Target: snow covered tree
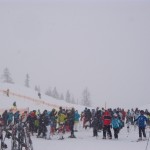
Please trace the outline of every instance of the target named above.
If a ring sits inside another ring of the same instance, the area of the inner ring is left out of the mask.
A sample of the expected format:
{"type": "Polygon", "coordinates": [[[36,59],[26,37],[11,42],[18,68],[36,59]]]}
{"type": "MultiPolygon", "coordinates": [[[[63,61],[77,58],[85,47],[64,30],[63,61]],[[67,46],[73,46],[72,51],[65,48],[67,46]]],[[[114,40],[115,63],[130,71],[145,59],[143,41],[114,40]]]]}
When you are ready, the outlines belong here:
{"type": "Polygon", "coordinates": [[[36,90],[34,91],[38,91],[38,86],[36,85],[34,89],[36,90]]]}
{"type": "Polygon", "coordinates": [[[52,96],[57,99],[59,99],[59,95],[57,91],[56,87],[55,87],[52,92],[52,96]]]}
{"type": "Polygon", "coordinates": [[[29,82],[30,81],[29,78],[29,74],[26,74],[25,85],[26,87],[30,87],[29,82]]]}
{"type": "Polygon", "coordinates": [[[52,93],[51,88],[48,88],[45,93],[47,96],[52,96],[52,93]]]}
{"type": "Polygon", "coordinates": [[[40,92],[41,90],[40,91],[40,86],[35,85],[37,86],[35,86],[35,91],[40,92]]]}
{"type": "Polygon", "coordinates": [[[71,96],[69,90],[67,90],[66,96],[65,101],[66,99],[66,102],[70,103],[71,101],[71,96]]]}
{"type": "Polygon", "coordinates": [[[64,95],[62,93],[60,96],[60,100],[64,100],[64,95]]]}
{"type": "Polygon", "coordinates": [[[90,94],[87,88],[85,88],[82,94],[82,100],[81,101],[82,105],[87,106],[91,106],[90,95],[90,94]]]}
{"type": "Polygon", "coordinates": [[[75,100],[73,96],[72,95],[71,102],[73,104],[75,104],[75,100]]]}
{"type": "Polygon", "coordinates": [[[8,68],[5,68],[2,75],[3,82],[8,83],[14,84],[12,83],[14,83],[11,77],[11,75],[8,68]]]}

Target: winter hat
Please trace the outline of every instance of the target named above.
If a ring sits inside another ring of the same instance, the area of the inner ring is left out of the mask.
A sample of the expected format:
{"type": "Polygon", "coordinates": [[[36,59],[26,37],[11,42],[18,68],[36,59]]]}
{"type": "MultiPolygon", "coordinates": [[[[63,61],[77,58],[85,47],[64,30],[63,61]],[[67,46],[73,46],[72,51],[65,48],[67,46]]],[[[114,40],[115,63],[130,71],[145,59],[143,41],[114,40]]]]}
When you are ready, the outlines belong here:
{"type": "Polygon", "coordinates": [[[140,114],[144,114],[144,111],[142,110],[141,109],[140,114]]]}
{"type": "Polygon", "coordinates": [[[115,112],[113,116],[115,117],[119,117],[118,116],[115,112]]]}

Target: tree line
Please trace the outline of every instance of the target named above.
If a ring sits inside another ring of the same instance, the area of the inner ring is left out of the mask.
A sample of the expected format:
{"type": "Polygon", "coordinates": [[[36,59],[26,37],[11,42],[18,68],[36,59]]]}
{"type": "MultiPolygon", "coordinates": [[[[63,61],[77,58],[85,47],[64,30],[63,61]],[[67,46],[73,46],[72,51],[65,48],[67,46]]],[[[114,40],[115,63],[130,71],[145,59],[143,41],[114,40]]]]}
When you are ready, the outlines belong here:
{"type": "MultiPolygon", "coordinates": [[[[85,88],[82,93],[80,101],[79,99],[75,99],[73,95],[71,94],[69,90],[68,89],[65,95],[65,97],[63,93],[59,94],[61,93],[58,92],[56,87],[52,88],[54,89],[50,88],[47,88],[46,92],[45,90],[45,95],[52,97],[58,100],[64,100],[68,103],[76,104],[80,104],[86,106],[90,106],[92,105],[91,100],[90,93],[88,89],[89,88],[85,88]]],[[[14,82],[11,76],[11,74],[8,68],[7,67],[3,70],[2,77],[1,75],[2,82],[12,84],[14,84],[14,82]]],[[[30,77],[28,73],[25,76],[24,86],[28,88],[30,87],[30,77]]],[[[35,89],[34,90],[38,92],[39,95],[41,92],[40,86],[35,85],[35,89]]]]}

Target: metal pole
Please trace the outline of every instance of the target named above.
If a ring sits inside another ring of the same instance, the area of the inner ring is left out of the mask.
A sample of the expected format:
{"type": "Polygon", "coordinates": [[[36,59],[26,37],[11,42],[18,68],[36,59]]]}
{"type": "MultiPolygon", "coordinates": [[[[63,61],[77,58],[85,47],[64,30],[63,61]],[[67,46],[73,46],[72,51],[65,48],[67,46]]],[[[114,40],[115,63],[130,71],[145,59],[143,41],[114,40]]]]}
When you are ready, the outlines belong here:
{"type": "Polygon", "coordinates": [[[149,135],[146,146],[145,150],[147,150],[150,137],[150,132],[149,130],[149,135]]]}

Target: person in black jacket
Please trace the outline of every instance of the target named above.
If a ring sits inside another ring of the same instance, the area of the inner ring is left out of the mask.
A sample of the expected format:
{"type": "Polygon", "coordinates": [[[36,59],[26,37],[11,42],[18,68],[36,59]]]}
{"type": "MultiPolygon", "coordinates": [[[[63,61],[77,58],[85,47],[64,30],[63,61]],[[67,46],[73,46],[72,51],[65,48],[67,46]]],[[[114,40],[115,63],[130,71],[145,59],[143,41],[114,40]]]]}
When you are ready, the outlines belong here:
{"type": "Polygon", "coordinates": [[[4,126],[6,126],[7,125],[8,113],[6,109],[2,115],[2,117],[4,121],[4,126]]]}
{"type": "Polygon", "coordinates": [[[76,138],[74,134],[74,127],[75,115],[75,111],[73,107],[70,112],[68,114],[68,118],[69,126],[71,133],[72,134],[68,137],[72,138],[76,138]]]}
{"type": "Polygon", "coordinates": [[[19,119],[20,113],[21,112],[17,111],[14,113],[14,124],[15,124],[19,123],[19,119]]]}
{"type": "Polygon", "coordinates": [[[98,120],[97,116],[95,116],[92,121],[91,125],[93,128],[93,137],[97,136],[96,137],[99,135],[98,134],[99,122],[99,118],[98,120]]]}
{"type": "Polygon", "coordinates": [[[42,135],[43,133],[42,138],[46,138],[46,133],[47,129],[46,128],[46,124],[45,119],[46,121],[45,117],[46,119],[45,113],[43,113],[40,115],[39,122],[39,129],[37,137],[38,137],[38,138],[42,136],[40,136],[42,132],[42,135]]]}

